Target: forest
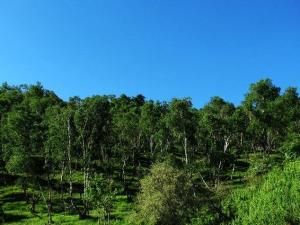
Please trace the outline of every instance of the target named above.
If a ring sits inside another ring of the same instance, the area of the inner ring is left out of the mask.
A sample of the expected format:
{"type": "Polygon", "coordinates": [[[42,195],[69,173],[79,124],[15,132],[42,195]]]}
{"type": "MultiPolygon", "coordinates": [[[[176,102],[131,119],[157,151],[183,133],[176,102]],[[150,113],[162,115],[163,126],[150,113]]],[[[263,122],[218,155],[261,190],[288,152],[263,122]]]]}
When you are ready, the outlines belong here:
{"type": "Polygon", "coordinates": [[[11,85],[4,82],[0,87],[0,224],[54,224],[159,225],[294,225],[300,224],[300,100],[296,87],[292,87],[282,90],[269,79],[264,79],[252,84],[239,105],[235,105],[219,97],[213,97],[201,108],[194,107],[190,98],[175,98],[168,102],[148,100],[142,95],[131,97],[124,94],[119,96],[109,95],[96,95],[82,99],[76,96],[64,101],[52,91],[44,88],[41,83],[30,85],[11,85]]]}

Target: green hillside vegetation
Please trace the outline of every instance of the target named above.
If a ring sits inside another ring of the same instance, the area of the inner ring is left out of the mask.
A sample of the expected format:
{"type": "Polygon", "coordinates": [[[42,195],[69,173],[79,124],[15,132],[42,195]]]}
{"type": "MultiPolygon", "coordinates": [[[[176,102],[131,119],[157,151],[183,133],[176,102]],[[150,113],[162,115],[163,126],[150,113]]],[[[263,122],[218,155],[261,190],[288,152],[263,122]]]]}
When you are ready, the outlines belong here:
{"type": "Polygon", "coordinates": [[[200,109],[194,108],[190,98],[174,99],[169,102],[160,102],[145,99],[142,95],[131,97],[123,95],[117,97],[112,95],[102,96],[97,95],[83,99],[74,96],[67,101],[62,100],[53,91],[45,90],[41,84],[12,86],[4,82],[0,87],[0,224],[65,224],[158,225],[213,225],[217,224],[230,225],[295,225],[300,223],[300,99],[296,88],[290,87],[283,91],[267,79],[252,84],[242,103],[237,106],[219,97],[214,97],[200,109]]]}

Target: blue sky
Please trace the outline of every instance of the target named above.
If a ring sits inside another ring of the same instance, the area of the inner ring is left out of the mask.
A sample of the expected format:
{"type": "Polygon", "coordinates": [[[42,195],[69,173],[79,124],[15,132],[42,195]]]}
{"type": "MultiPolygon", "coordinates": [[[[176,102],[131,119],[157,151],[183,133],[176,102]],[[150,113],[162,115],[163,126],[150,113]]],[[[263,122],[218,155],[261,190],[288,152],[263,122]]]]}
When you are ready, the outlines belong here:
{"type": "Polygon", "coordinates": [[[241,101],[251,83],[263,78],[270,77],[275,84],[284,88],[290,85],[300,87],[300,0],[294,0],[177,0],[34,0],[0,0],[0,82],[6,81],[11,84],[32,83],[39,81],[47,88],[53,90],[64,99],[76,95],[84,97],[96,94],[122,94],[135,95],[141,93],[148,98],[159,100],[169,100],[173,97],[192,97],[194,104],[200,106],[209,101],[210,97],[217,95],[237,104],[241,101]]]}

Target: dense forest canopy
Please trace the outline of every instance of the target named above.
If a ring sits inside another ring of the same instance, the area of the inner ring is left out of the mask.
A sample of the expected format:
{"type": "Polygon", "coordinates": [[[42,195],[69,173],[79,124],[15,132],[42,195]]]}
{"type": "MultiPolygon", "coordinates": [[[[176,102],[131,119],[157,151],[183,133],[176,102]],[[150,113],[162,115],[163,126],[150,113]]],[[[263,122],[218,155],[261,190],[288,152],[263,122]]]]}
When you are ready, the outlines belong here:
{"type": "Polygon", "coordinates": [[[41,84],[12,86],[4,82],[0,88],[0,222],[48,224],[138,224],[169,225],[192,224],[196,225],[223,224],[300,224],[300,167],[299,163],[300,147],[300,99],[296,88],[292,87],[282,91],[269,78],[252,84],[242,103],[237,106],[219,97],[214,97],[201,109],[194,108],[190,98],[174,99],[169,102],[163,102],[148,100],[141,94],[134,97],[106,95],[102,96],[97,95],[83,99],[75,96],[64,102],[53,91],[45,90],[41,84]]]}

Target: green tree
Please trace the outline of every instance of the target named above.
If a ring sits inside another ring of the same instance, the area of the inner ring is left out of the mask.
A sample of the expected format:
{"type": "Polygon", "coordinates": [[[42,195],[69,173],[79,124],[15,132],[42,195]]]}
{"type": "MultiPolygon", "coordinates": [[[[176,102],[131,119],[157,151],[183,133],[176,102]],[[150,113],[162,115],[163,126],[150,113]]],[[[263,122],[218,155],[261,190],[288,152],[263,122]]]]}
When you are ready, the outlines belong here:
{"type": "Polygon", "coordinates": [[[27,189],[29,185],[35,185],[39,176],[44,171],[39,167],[43,167],[43,163],[40,156],[35,154],[34,149],[33,139],[32,137],[34,132],[33,121],[33,117],[29,111],[25,108],[19,108],[19,109],[8,113],[4,122],[4,126],[2,128],[6,131],[3,135],[3,141],[4,159],[6,163],[6,168],[9,173],[16,174],[20,174],[27,177],[24,184],[23,188],[25,196],[29,199],[26,200],[31,203],[31,212],[35,214],[35,206],[38,199],[36,194],[34,192],[30,195],[27,194],[27,189]]]}
{"type": "Polygon", "coordinates": [[[52,152],[52,155],[55,156],[55,169],[59,169],[60,171],[61,197],[64,202],[64,182],[65,176],[68,176],[69,188],[69,196],[71,199],[71,204],[73,204],[72,198],[73,192],[73,182],[72,178],[73,172],[72,163],[76,156],[74,150],[75,146],[76,132],[74,122],[74,114],[77,106],[70,104],[64,107],[55,106],[48,108],[46,113],[47,133],[46,149],[48,153],[52,152]]]}
{"type": "Polygon", "coordinates": [[[195,143],[194,139],[195,127],[195,117],[193,113],[191,99],[173,99],[169,107],[169,112],[165,115],[166,123],[167,127],[171,133],[174,144],[184,151],[184,159],[186,165],[189,161],[189,152],[193,149],[191,148],[195,143]]]}
{"type": "Polygon", "coordinates": [[[90,186],[91,175],[93,171],[92,164],[92,160],[93,156],[97,153],[98,149],[105,148],[106,144],[107,136],[109,135],[110,113],[110,103],[107,97],[96,96],[83,100],[80,104],[78,108],[75,113],[74,120],[76,129],[78,133],[78,141],[82,154],[83,183],[84,191],[84,210],[80,214],[81,217],[86,217],[89,213],[89,202],[87,192],[90,186]]]}
{"type": "Polygon", "coordinates": [[[175,225],[185,224],[189,219],[196,206],[196,199],[193,194],[192,184],[186,174],[174,168],[167,163],[157,163],[159,164],[154,164],[148,176],[141,180],[141,190],[137,197],[136,214],[133,219],[137,224],[158,225],[175,225]]]}
{"type": "Polygon", "coordinates": [[[128,162],[132,162],[131,166],[135,172],[137,165],[137,160],[139,157],[142,146],[142,132],[140,128],[139,123],[140,109],[135,100],[132,99],[124,95],[119,98],[112,101],[113,106],[111,114],[112,114],[112,129],[114,140],[113,146],[115,155],[119,160],[118,161],[122,163],[119,167],[121,171],[121,176],[123,181],[123,185],[124,191],[128,198],[131,199],[131,194],[128,187],[128,170],[129,166],[130,166],[128,162]]]}
{"type": "Polygon", "coordinates": [[[96,209],[98,217],[98,223],[99,225],[102,221],[104,224],[110,224],[110,219],[114,206],[114,201],[116,192],[115,191],[113,185],[113,180],[109,179],[105,179],[103,176],[99,176],[97,175],[93,177],[89,190],[89,197],[92,204],[95,209],[96,209]]]}
{"type": "Polygon", "coordinates": [[[247,129],[248,137],[252,150],[260,150],[269,152],[277,147],[278,128],[278,124],[274,116],[274,105],[276,100],[279,96],[280,92],[280,88],[275,86],[270,79],[265,79],[251,85],[250,88],[249,93],[247,94],[243,103],[243,107],[249,119],[249,125],[247,129]]]}
{"type": "Polygon", "coordinates": [[[200,141],[206,144],[201,146],[206,155],[207,158],[210,165],[210,172],[215,182],[215,185],[219,184],[219,180],[220,174],[225,167],[226,166],[232,165],[234,171],[234,156],[235,158],[234,146],[240,134],[236,128],[236,124],[239,117],[235,112],[235,108],[233,104],[225,101],[221,98],[215,97],[200,111],[198,126],[198,136],[200,136],[199,142],[200,141]]]}
{"type": "Polygon", "coordinates": [[[161,106],[157,103],[152,102],[154,101],[149,101],[144,104],[141,108],[141,113],[139,121],[139,125],[143,136],[146,141],[144,141],[148,144],[144,147],[148,150],[150,150],[150,155],[153,156],[154,152],[156,149],[158,145],[156,141],[158,137],[159,127],[159,122],[161,115],[161,106]]]}

